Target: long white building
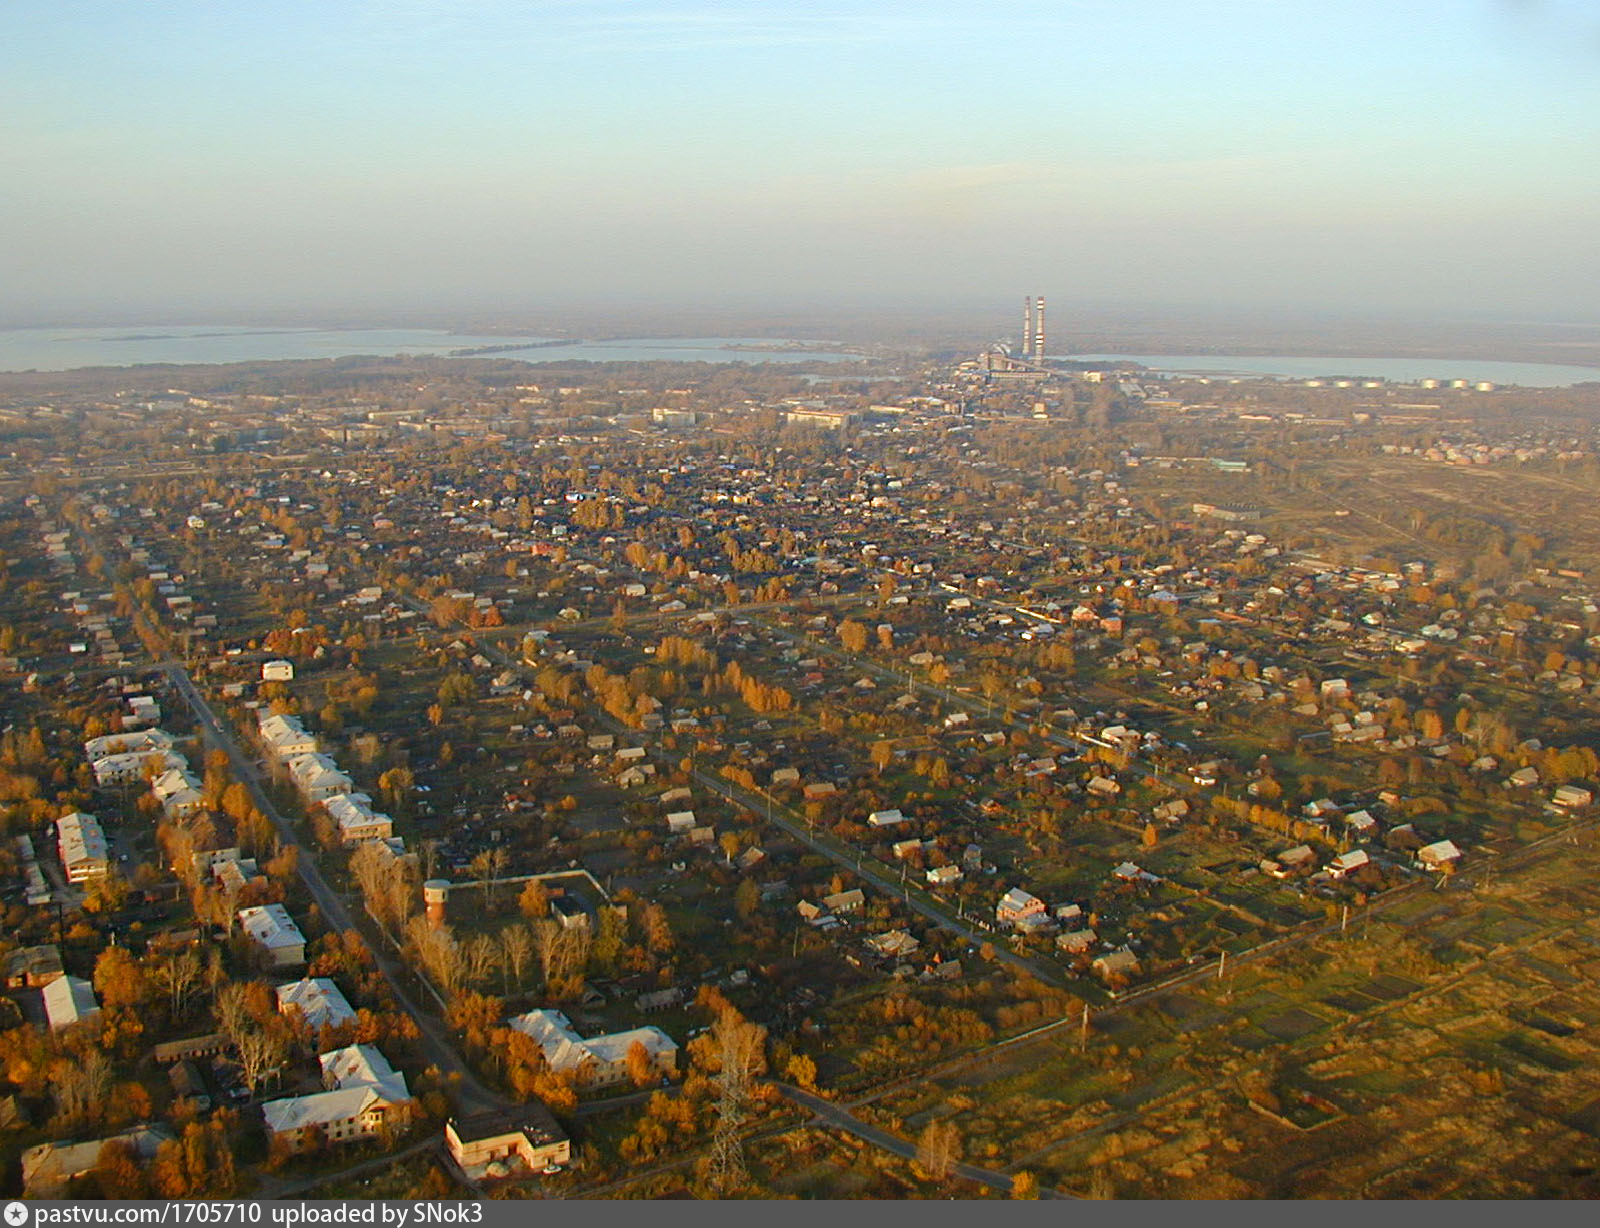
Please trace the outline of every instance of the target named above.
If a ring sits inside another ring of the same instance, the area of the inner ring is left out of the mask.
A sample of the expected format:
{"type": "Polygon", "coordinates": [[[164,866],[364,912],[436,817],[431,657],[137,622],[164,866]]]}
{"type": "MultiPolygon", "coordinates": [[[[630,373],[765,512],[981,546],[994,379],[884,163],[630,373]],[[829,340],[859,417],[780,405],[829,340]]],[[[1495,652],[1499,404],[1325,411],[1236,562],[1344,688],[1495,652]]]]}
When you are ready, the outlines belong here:
{"type": "Polygon", "coordinates": [[[94,816],[81,812],[74,812],[56,820],[59,857],[68,881],[72,883],[80,883],[109,874],[110,866],[107,844],[103,829],[94,816]]]}

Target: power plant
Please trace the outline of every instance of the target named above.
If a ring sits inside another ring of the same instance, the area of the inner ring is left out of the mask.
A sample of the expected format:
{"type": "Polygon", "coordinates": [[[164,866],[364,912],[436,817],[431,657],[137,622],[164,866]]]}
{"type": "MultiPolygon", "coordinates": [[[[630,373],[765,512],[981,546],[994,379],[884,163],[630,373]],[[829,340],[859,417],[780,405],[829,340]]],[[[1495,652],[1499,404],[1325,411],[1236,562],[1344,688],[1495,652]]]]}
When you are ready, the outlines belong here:
{"type": "Polygon", "coordinates": [[[1046,299],[1042,296],[1024,298],[1023,326],[1020,343],[1014,347],[1008,340],[997,341],[978,357],[978,365],[985,375],[987,382],[996,383],[1005,382],[1037,385],[1051,374],[1045,366],[1046,326],[1046,299]]]}

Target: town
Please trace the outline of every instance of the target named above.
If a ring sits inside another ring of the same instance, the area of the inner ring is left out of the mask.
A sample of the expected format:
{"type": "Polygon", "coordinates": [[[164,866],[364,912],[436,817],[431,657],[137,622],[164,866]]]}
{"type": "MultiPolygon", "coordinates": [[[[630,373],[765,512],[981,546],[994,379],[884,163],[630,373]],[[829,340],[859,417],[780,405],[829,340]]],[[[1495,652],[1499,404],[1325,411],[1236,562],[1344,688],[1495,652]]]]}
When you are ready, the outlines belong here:
{"type": "Polygon", "coordinates": [[[1600,1100],[1593,979],[1600,674],[1600,384],[1539,390],[1468,380],[1207,377],[1045,357],[1042,299],[1017,345],[822,364],[537,363],[399,358],[0,377],[0,868],[6,917],[0,1119],[18,1190],[34,1196],[660,1196],[1234,1196],[1592,1195],[1600,1100]],[[1432,1146],[1446,1117],[1458,1152],[1432,1146]]]}

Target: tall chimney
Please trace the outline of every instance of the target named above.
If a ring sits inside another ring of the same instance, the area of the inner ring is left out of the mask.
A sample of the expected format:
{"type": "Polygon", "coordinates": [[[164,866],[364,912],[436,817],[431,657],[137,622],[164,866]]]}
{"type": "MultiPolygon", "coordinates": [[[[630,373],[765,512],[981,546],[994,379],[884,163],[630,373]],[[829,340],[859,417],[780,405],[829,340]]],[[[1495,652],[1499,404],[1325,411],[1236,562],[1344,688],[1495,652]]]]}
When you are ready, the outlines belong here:
{"type": "Polygon", "coordinates": [[[1024,323],[1022,335],[1022,343],[1018,353],[1024,357],[1028,354],[1032,340],[1033,332],[1033,297],[1029,296],[1024,299],[1024,323]]]}
{"type": "Polygon", "coordinates": [[[1045,298],[1041,295],[1037,301],[1034,340],[1034,361],[1041,362],[1045,359],[1045,298]]]}

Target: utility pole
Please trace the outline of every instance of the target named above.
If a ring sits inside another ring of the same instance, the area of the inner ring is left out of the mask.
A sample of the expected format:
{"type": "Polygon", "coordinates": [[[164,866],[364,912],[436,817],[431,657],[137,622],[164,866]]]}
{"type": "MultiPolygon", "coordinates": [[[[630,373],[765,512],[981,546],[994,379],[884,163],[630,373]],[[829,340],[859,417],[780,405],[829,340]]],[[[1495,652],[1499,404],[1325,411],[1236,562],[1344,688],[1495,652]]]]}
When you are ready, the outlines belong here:
{"type": "Polygon", "coordinates": [[[1223,949],[1219,962],[1217,977],[1219,981],[1223,978],[1226,969],[1227,951],[1223,949]]]}

